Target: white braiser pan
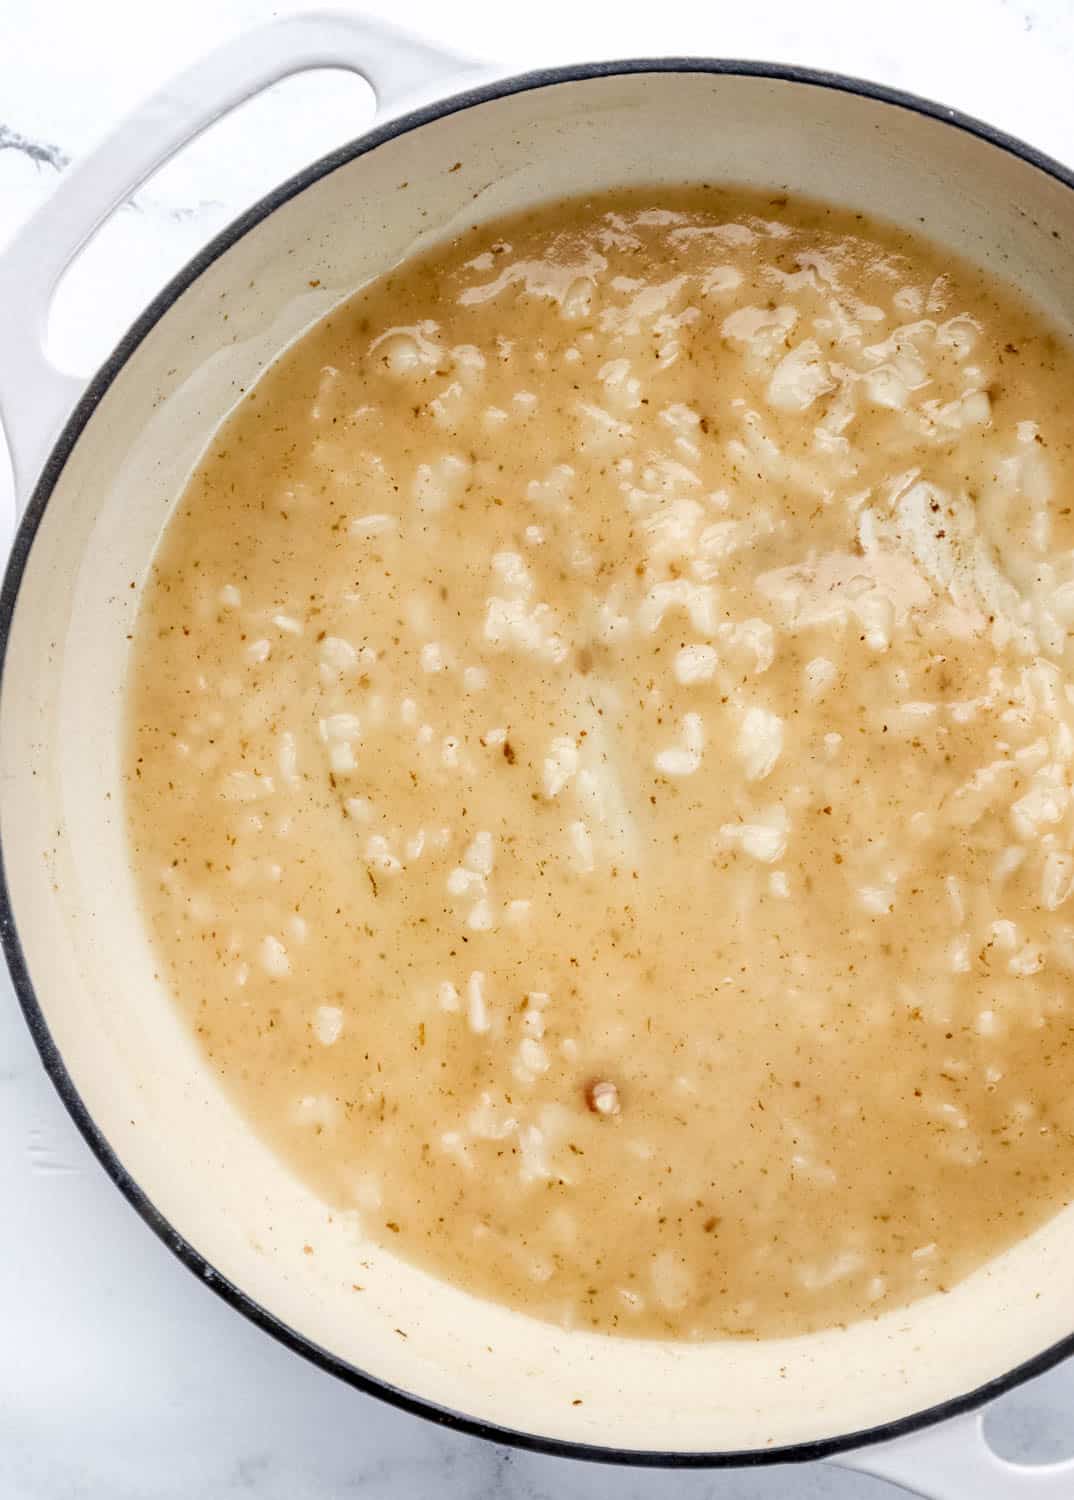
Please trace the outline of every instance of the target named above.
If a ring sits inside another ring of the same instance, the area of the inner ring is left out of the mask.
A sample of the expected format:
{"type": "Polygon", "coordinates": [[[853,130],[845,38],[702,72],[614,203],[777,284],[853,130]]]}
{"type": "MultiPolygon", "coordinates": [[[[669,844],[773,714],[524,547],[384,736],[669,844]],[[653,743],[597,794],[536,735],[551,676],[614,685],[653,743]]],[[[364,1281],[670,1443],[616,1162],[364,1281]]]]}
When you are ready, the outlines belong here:
{"type": "Polygon", "coordinates": [[[183,76],[62,178],[57,190],[0,259],[0,403],[24,510],[2,592],[0,709],[0,927],[15,986],[45,1065],[74,1119],[116,1185],[185,1264],[247,1318],[340,1378],[404,1407],[486,1437],[577,1457],[663,1465],[750,1464],[831,1457],[943,1499],[1074,1495],[1074,1463],[1020,1470],[993,1457],[980,1432],[981,1403],[1074,1351],[1074,1207],[955,1288],[872,1322],[792,1340],[674,1345],[565,1332],[473,1298],[355,1239],[256,1137],[209,1071],[154,973],[126,853],[121,772],[124,677],[141,584],[170,509],[219,422],[275,355],[334,304],[416,247],[545,198],[634,184],[721,180],[818,196],[915,227],[1027,289],[1058,324],[1074,326],[1074,175],[1024,146],[949,110],[853,80],[788,68],[694,59],[600,63],[509,78],[349,16],[305,15],[244,36],[183,76]],[[57,277],[92,231],[152,170],[218,115],[284,75],[324,66],[351,68],[368,79],[391,119],[284,184],[210,244],[145,311],[85,391],[48,367],[41,350],[44,323],[57,277]]]}

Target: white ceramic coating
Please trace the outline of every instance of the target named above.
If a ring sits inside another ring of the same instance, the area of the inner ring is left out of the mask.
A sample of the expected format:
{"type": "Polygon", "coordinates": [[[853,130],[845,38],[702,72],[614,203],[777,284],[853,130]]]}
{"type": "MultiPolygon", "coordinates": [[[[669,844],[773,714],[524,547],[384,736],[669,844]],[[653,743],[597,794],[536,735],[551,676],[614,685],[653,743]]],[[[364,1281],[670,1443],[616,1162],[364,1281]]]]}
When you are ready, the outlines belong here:
{"type": "Polygon", "coordinates": [[[739,1450],[837,1436],[912,1413],[975,1388],[1074,1330],[1074,1288],[1065,1274],[1074,1242],[1074,1217],[1067,1214],[948,1295],[851,1330],[765,1344],[657,1345],[563,1333],[473,1300],[356,1241],[352,1226],[328,1214],[252,1135],[211,1078],[157,983],[134,906],[121,813],[119,729],[128,635],[151,551],[186,475],[224,414],[270,359],[334,302],[421,242],[551,195],[630,183],[712,177],[814,193],[915,225],[1031,288],[1054,318],[1069,318],[1067,248],[1074,240],[1074,192],[969,134],[895,107],[807,84],[697,73],[646,73],[555,84],[477,105],[386,142],[305,190],[209,267],[161,319],[104,396],[63,470],[35,539],[16,606],[0,703],[0,828],[17,929],[48,1025],[87,1108],[129,1172],[170,1222],[218,1270],[301,1334],[379,1378],[469,1415],[546,1436],[632,1449],[739,1450]]]}

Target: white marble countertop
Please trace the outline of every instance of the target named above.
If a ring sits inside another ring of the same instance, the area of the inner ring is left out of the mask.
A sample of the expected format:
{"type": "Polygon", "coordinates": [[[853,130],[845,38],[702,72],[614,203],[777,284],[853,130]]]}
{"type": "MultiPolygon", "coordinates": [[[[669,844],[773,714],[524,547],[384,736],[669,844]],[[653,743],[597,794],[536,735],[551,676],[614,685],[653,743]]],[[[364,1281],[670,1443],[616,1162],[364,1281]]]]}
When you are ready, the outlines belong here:
{"type": "MultiPolygon", "coordinates": [[[[5,975],[0,982],[0,1493],[2,1500],[331,1500],[480,1500],[656,1500],[666,1496],[745,1500],[864,1500],[894,1493],[881,1483],[824,1465],[704,1474],[611,1470],[509,1452],[435,1428],[351,1391],[286,1352],[207,1293],[151,1235],[105,1179],[52,1092],[25,1032],[5,975]]],[[[527,10],[483,0],[371,0],[364,9],[465,51],[523,67],[587,57],[690,53],[773,59],[833,68],[909,88],[982,117],[1074,163],[1074,3],[1070,0],[904,0],[873,7],[856,0],[772,0],[724,7],[677,0],[642,7],[545,0],[527,10]]],[[[366,90],[348,75],[293,80],[240,113],[162,172],[107,226],[60,291],[49,333],[54,356],[71,371],[89,372],[152,293],[217,229],[289,172],[365,127],[372,109],[366,90]]],[[[292,8],[269,0],[190,0],[165,8],[130,0],[50,0],[19,6],[0,5],[0,245],[52,187],[63,165],[168,75],[240,28],[292,8]]],[[[1045,1459],[1074,1451],[1074,1363],[1007,1397],[989,1417],[994,1443],[1010,1457],[1045,1459]]],[[[10,498],[0,458],[0,521],[10,498]]]]}

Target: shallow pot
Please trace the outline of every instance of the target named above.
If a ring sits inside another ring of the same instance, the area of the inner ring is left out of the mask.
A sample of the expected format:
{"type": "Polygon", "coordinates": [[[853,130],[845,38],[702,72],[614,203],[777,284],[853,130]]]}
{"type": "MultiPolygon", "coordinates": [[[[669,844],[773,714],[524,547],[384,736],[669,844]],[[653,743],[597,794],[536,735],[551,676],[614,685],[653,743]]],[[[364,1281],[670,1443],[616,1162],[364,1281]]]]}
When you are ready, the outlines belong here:
{"type": "Polygon", "coordinates": [[[1024,1472],[994,1459],[982,1440],[976,1407],[1074,1350],[1074,1207],[946,1294],[852,1327],[794,1339],[673,1345],[567,1332],[478,1300],[364,1244],[278,1162],[229,1101],[156,978],[127,857],[122,785],[122,714],[130,635],[154,546],[191,469],[224,416],[277,353],[342,298],[416,247],[545,198],[638,184],[713,179],[822,197],[915,228],[1026,289],[1055,322],[1074,332],[1074,175],[1024,146],[953,112],[867,84],[790,68],[699,59],[595,64],[507,78],[351,17],[306,15],[242,37],[181,78],[74,169],[0,260],[0,401],[24,508],[0,605],[0,928],[18,994],[45,1064],[79,1128],[118,1187],[181,1260],[234,1307],[293,1349],[359,1388],[481,1436],[579,1457],[652,1464],[747,1464],[831,1457],[942,1496],[1070,1495],[1074,1464],[1024,1472]],[[369,78],[383,107],[468,87],[389,121],[293,178],[214,240],[146,310],[83,394],[45,364],[40,337],[56,279],[89,232],[158,164],[225,109],[288,73],[323,66],[349,67],[369,78]],[[359,1256],[364,1292],[352,1290],[359,1256]]]}

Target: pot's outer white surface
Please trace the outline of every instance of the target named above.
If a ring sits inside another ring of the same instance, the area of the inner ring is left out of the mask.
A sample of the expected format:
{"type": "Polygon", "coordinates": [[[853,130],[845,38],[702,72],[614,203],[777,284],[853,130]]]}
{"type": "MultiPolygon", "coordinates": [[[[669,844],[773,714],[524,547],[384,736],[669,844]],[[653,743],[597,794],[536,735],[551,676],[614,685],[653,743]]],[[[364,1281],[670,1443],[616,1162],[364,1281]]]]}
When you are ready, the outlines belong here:
{"type": "MultiPolygon", "coordinates": [[[[522,80],[366,139],[233,239],[163,298],[80,412],[46,473],[21,534],[4,596],[11,616],[0,704],[0,833],[14,929],[3,932],[27,1004],[29,975],[47,1029],[95,1127],[158,1213],[214,1270],[302,1340],[415,1399],[535,1438],[647,1455],[766,1455],[795,1444],[806,1457],[850,1436],[979,1392],[1074,1331],[1074,1214],[1068,1212],[954,1290],[869,1324],[797,1340],[688,1346],[571,1335],[472,1299],[362,1242],[353,1223],[328,1213],[252,1134],[209,1073],[155,977],[126,858],[121,776],[121,715],[129,636],[151,553],[188,473],[221,419],[276,354],[339,299],[419,245],[542,198],[632,183],[717,179],[809,193],[913,225],[1030,289],[1053,319],[1071,329],[1074,190],[1055,175],[944,119],[813,80],[770,77],[744,67],[660,63],[522,80]]],[[[46,424],[21,451],[26,473],[46,424]]]]}

